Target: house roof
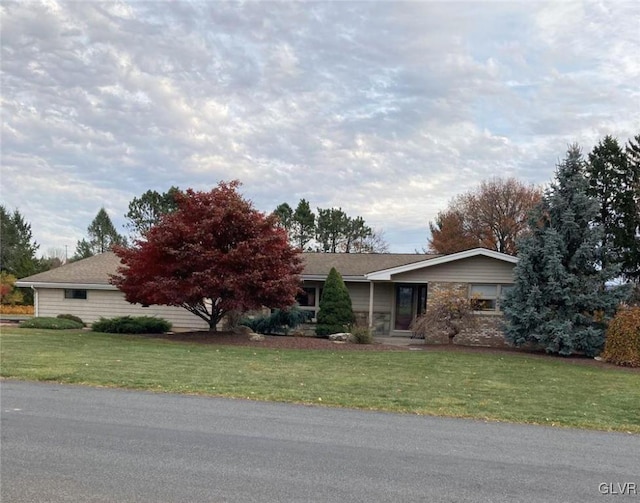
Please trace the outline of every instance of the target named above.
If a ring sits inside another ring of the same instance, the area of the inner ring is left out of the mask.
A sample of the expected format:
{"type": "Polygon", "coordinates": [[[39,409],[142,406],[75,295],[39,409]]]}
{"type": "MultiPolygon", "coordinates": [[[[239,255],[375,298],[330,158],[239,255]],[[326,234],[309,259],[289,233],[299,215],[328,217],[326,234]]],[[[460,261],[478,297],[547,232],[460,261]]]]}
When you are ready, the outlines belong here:
{"type": "MultiPolygon", "coordinates": [[[[513,263],[517,263],[517,258],[490,250],[480,248],[448,255],[404,254],[386,254],[303,253],[304,268],[302,278],[324,280],[333,266],[348,281],[390,280],[392,275],[413,270],[480,255],[486,256],[513,263]]],[[[25,287],[41,287],[54,285],[63,288],[86,287],[108,289],[116,289],[109,282],[109,276],[116,273],[121,261],[112,251],[101,254],[21,279],[15,285],[25,287]]]]}
{"type": "Polygon", "coordinates": [[[83,285],[100,285],[112,287],[109,283],[109,274],[115,274],[120,263],[119,258],[112,252],[106,252],[78,261],[69,263],[57,268],[30,276],[19,280],[16,284],[18,286],[39,286],[47,284],[58,284],[68,287],[83,285]]]}
{"type": "Polygon", "coordinates": [[[326,277],[333,266],[344,277],[360,277],[363,279],[369,273],[376,271],[392,268],[423,261],[430,258],[436,257],[438,255],[412,254],[394,254],[384,253],[362,254],[340,253],[303,253],[304,267],[303,276],[314,277],[326,277]]]}

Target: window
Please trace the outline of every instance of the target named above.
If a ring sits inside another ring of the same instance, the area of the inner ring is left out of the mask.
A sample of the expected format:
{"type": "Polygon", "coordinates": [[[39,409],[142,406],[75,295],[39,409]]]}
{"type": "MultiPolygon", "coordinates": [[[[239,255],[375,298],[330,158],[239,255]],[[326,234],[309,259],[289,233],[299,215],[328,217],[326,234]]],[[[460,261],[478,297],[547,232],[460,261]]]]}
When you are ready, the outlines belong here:
{"type": "Polygon", "coordinates": [[[296,300],[300,307],[312,307],[316,306],[316,287],[306,287],[302,289],[304,292],[297,295],[296,300]]]}
{"type": "Polygon", "coordinates": [[[322,294],[322,287],[302,287],[303,292],[297,295],[296,300],[301,310],[310,312],[311,321],[315,322],[316,314],[319,308],[319,301],[322,294]]]}
{"type": "Polygon", "coordinates": [[[514,287],[511,285],[482,284],[473,284],[470,288],[470,298],[475,311],[483,311],[496,312],[500,311],[500,304],[507,292],[514,287]]]}
{"type": "Polygon", "coordinates": [[[64,298],[67,299],[86,300],[87,298],[87,290],[81,289],[65,289],[64,292],[64,298]]]}

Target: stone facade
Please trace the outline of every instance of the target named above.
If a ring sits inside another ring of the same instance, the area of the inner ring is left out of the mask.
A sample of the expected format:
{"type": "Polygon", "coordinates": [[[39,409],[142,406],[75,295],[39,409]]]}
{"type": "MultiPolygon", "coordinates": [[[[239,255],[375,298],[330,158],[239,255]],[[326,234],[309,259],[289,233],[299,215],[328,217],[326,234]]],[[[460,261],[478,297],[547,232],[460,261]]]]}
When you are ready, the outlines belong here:
{"type": "MultiPolygon", "coordinates": [[[[474,315],[475,320],[474,326],[463,330],[455,337],[453,343],[457,345],[474,346],[499,347],[505,347],[507,344],[504,339],[503,327],[504,321],[504,317],[498,313],[479,313],[474,315]]],[[[441,293],[453,291],[457,294],[468,297],[469,285],[465,283],[429,283],[429,297],[433,297],[441,293]]],[[[433,331],[425,336],[425,344],[448,344],[449,341],[446,333],[433,331]]],[[[429,308],[429,300],[427,300],[427,311],[429,308]]]]}
{"type": "MultiPolygon", "coordinates": [[[[465,329],[454,338],[453,344],[465,346],[506,347],[503,330],[504,316],[497,314],[476,314],[476,322],[474,327],[469,329],[465,329]]],[[[434,332],[427,335],[425,339],[425,344],[449,344],[447,334],[434,332]]]]}

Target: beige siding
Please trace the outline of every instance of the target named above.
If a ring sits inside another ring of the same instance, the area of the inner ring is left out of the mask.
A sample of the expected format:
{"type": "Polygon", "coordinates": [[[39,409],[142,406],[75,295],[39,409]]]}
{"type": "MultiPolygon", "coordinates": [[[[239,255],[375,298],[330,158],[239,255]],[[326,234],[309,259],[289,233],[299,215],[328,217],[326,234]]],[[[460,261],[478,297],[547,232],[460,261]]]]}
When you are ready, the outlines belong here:
{"type": "MultiPolygon", "coordinates": [[[[360,311],[369,312],[370,285],[367,283],[347,283],[347,287],[349,291],[354,311],[360,311]]],[[[373,310],[380,313],[387,312],[391,312],[391,308],[393,296],[393,285],[389,283],[376,283],[374,286],[374,303],[373,310]]]]}
{"type": "Polygon", "coordinates": [[[513,283],[513,270],[515,265],[504,261],[482,256],[476,256],[430,267],[395,275],[391,279],[396,282],[445,282],[468,283],[487,283],[491,284],[502,283],[513,283]]]}
{"type": "Polygon", "coordinates": [[[208,325],[201,319],[182,308],[167,306],[150,306],[145,308],[138,304],[131,304],[126,301],[122,292],[111,290],[87,290],[87,300],[73,299],[65,299],[63,289],[46,289],[38,288],[37,292],[38,304],[38,316],[56,316],[60,314],[72,314],[78,316],[86,323],[92,323],[102,317],[108,318],[118,316],[155,316],[163,318],[172,323],[174,328],[207,329],[208,325]]]}

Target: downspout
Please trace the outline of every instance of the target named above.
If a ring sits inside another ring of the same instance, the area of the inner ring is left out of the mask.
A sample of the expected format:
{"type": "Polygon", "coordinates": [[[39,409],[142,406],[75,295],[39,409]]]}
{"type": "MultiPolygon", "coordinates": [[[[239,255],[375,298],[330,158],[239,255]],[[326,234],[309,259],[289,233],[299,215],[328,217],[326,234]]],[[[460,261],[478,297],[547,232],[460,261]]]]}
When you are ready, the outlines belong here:
{"type": "Polygon", "coordinates": [[[31,289],[33,290],[34,294],[34,316],[37,317],[39,316],[39,308],[38,295],[38,291],[32,284],[31,289]]]}

